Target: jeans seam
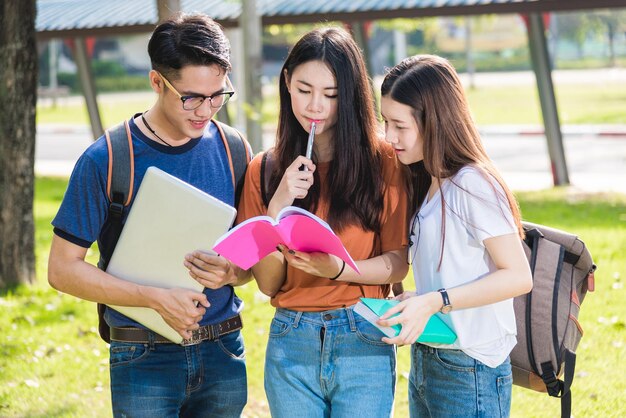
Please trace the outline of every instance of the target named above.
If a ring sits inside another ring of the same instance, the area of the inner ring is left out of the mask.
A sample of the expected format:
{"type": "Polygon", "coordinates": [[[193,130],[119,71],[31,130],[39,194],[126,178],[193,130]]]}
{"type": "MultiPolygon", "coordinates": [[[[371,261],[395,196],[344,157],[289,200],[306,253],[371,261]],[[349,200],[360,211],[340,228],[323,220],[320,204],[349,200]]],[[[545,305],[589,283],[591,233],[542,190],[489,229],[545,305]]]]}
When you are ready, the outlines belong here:
{"type": "MultiPolygon", "coordinates": [[[[338,415],[342,407],[357,409],[358,405],[347,405],[343,402],[335,402],[341,396],[363,396],[378,409],[387,409],[386,414],[374,413],[369,409],[357,416],[389,416],[393,402],[391,385],[387,386],[383,394],[373,397],[361,388],[349,394],[341,379],[350,376],[356,376],[374,390],[379,385],[377,381],[370,382],[364,370],[389,371],[385,373],[385,381],[395,379],[393,363],[388,359],[378,355],[372,358],[372,365],[368,360],[370,355],[380,353],[381,349],[362,342],[346,325],[338,326],[332,320],[333,326],[326,327],[323,346],[320,347],[320,330],[324,328],[324,320],[309,324],[302,323],[298,330],[294,329],[283,339],[270,339],[266,352],[264,384],[272,415],[276,417],[308,416],[322,416],[330,412],[331,404],[337,407],[332,412],[338,415]],[[299,349],[303,341],[307,341],[306,345],[299,349]],[[298,365],[298,371],[294,371],[293,365],[298,365]],[[302,392],[303,384],[307,389],[302,392]],[[307,361],[302,361],[305,354],[307,361]],[[310,410],[304,406],[311,406],[310,410]]],[[[391,345],[387,355],[393,356],[391,345]]]]}
{"type": "Polygon", "coordinates": [[[452,364],[449,363],[440,358],[439,353],[440,349],[436,349],[434,353],[434,357],[439,364],[448,369],[451,370],[458,372],[476,373],[476,367],[467,367],[459,366],[452,364]]]}
{"type": "MultiPolygon", "coordinates": [[[[502,393],[502,389],[505,385],[510,386],[509,380],[511,383],[513,378],[512,373],[505,376],[501,376],[497,378],[496,382],[496,386],[498,394],[498,404],[500,412],[501,417],[509,417],[509,411],[505,409],[505,405],[503,405],[503,398],[505,394],[502,393]]],[[[510,408],[510,402],[508,402],[509,406],[510,408]]]]}
{"type": "Polygon", "coordinates": [[[136,348],[139,345],[144,347],[144,352],[137,357],[133,357],[127,360],[119,361],[115,363],[110,363],[110,368],[114,368],[127,365],[134,364],[144,359],[150,354],[151,350],[149,349],[147,344],[136,344],[126,347],[117,347],[111,348],[110,359],[112,354],[117,353],[124,351],[133,351],[133,356],[136,348]],[[125,348],[127,350],[121,350],[125,348]]]}
{"type": "Polygon", "coordinates": [[[275,317],[270,324],[270,328],[268,334],[270,338],[274,338],[281,337],[285,336],[290,331],[293,326],[290,324],[283,322],[275,317]],[[281,325],[282,330],[278,333],[272,333],[271,329],[274,323],[277,323],[281,325]]]}
{"type": "MultiPolygon", "coordinates": [[[[388,344],[380,340],[373,340],[368,337],[362,333],[358,327],[359,322],[360,323],[365,324],[369,324],[369,322],[365,321],[355,321],[355,330],[350,332],[355,332],[358,338],[362,341],[370,345],[378,347],[383,347],[388,346],[388,344]]],[[[381,335],[382,339],[383,335],[381,335]]]]}
{"type": "MultiPolygon", "coordinates": [[[[247,394],[245,362],[224,356],[217,344],[204,342],[186,349],[175,344],[157,344],[154,352],[136,365],[114,369],[111,373],[111,388],[112,408],[116,417],[125,412],[128,416],[149,417],[178,416],[184,410],[183,416],[226,417],[240,416],[246,402],[247,394]],[[213,385],[212,372],[228,381],[222,385],[213,385]],[[223,385],[228,385],[229,396],[223,396],[223,385]],[[211,412],[209,409],[214,407],[221,412],[211,412]],[[190,367],[192,380],[188,380],[190,367]],[[188,359],[185,350],[190,351],[188,359]]],[[[224,340],[228,347],[243,346],[241,338],[224,340]]]]}
{"type": "Polygon", "coordinates": [[[234,359],[242,360],[245,359],[245,347],[241,356],[238,356],[231,352],[224,344],[222,340],[222,338],[218,338],[216,341],[221,350],[228,356],[234,359]]]}

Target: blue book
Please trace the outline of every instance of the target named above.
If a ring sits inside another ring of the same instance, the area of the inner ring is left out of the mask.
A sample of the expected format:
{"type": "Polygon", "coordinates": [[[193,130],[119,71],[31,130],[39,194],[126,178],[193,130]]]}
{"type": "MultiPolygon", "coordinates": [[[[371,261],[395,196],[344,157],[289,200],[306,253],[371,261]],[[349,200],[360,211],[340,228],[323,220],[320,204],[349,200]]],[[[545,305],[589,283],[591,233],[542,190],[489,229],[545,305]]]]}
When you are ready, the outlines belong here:
{"type": "MultiPolygon", "coordinates": [[[[390,327],[384,327],[377,324],[377,320],[389,309],[399,303],[397,300],[366,298],[362,298],[354,307],[354,311],[383,332],[386,336],[391,338],[397,336],[401,330],[401,325],[397,324],[390,327]]],[[[417,340],[417,342],[426,343],[432,343],[451,344],[455,342],[457,337],[454,331],[439,317],[440,313],[435,313],[428,321],[423,332],[417,340]]]]}

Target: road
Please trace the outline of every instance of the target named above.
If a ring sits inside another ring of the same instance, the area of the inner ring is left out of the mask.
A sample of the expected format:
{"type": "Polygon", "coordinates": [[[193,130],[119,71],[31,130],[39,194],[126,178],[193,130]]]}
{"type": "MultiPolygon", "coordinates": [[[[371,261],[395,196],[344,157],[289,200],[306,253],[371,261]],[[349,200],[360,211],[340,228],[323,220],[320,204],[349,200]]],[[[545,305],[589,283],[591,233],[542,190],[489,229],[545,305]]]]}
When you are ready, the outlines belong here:
{"type": "MultiPolygon", "coordinates": [[[[626,136],[618,137],[603,137],[580,135],[564,136],[564,145],[571,186],[584,191],[618,192],[626,193],[626,136]]],[[[548,188],[553,185],[546,139],[543,135],[529,136],[507,136],[489,135],[483,137],[487,151],[497,167],[502,173],[507,183],[513,190],[534,190],[548,188]]]]}
{"type": "MultiPolygon", "coordinates": [[[[564,135],[564,144],[571,185],[575,188],[585,191],[616,192],[626,193],[626,135],[602,136],[591,133],[572,132],[564,135]]],[[[536,190],[552,187],[552,179],[545,137],[541,134],[531,135],[520,135],[498,132],[498,129],[484,129],[483,138],[488,153],[512,189],[517,190],[536,190]]],[[[38,175],[69,176],[76,160],[91,142],[89,127],[78,127],[47,125],[38,127],[35,170],[38,175]]],[[[269,144],[273,141],[273,132],[267,132],[264,143],[269,144]]]]}

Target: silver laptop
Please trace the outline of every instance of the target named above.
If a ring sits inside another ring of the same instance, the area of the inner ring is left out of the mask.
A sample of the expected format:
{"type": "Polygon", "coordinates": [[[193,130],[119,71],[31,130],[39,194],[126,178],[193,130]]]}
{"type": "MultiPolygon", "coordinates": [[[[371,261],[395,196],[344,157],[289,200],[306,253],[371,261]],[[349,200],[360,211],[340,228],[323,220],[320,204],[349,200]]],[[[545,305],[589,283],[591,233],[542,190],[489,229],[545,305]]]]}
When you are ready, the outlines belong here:
{"type": "MultiPolygon", "coordinates": [[[[210,252],[216,240],[230,228],[236,216],[236,209],[202,191],[155,167],[150,167],[146,172],[111,259],[107,268],[107,272],[119,278],[140,284],[164,288],[184,288],[202,292],[203,286],[189,276],[188,270],[184,265],[184,256],[195,250],[202,250],[210,252]]],[[[111,307],[176,343],[180,343],[183,339],[174,329],[169,326],[155,310],[147,308],[114,306],[111,307]]]]}

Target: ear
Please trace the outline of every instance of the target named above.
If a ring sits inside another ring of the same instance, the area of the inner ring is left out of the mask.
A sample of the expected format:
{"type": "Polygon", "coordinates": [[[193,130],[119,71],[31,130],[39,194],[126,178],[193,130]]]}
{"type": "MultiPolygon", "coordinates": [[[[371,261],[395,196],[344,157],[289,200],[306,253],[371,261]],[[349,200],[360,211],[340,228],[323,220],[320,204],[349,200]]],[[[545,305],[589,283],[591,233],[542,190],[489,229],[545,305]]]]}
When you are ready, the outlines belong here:
{"type": "Polygon", "coordinates": [[[159,74],[156,70],[151,70],[148,75],[151,88],[152,88],[155,93],[160,94],[163,92],[164,86],[163,80],[161,78],[159,74]]]}

